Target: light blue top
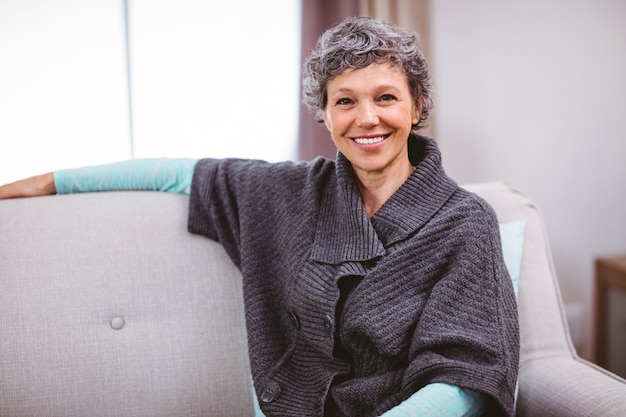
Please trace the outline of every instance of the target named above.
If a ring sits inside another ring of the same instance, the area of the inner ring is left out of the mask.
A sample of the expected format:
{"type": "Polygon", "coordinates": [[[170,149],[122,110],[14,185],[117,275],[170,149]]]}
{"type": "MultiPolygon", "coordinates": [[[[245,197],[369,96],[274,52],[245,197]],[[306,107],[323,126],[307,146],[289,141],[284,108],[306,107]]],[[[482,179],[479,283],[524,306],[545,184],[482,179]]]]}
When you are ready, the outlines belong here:
{"type": "Polygon", "coordinates": [[[164,191],[189,195],[196,159],[178,159],[154,158],[152,159],[135,159],[116,163],[55,171],[54,176],[54,182],[57,193],[62,194],[101,191],[122,191],[131,190],[164,191]]]}
{"type": "MultiPolygon", "coordinates": [[[[196,159],[175,159],[157,158],[155,159],[137,159],[110,164],[54,171],[54,181],[57,193],[62,194],[86,192],[132,190],[162,191],[189,195],[196,159]]],[[[384,413],[381,417],[470,417],[479,416],[487,409],[487,395],[444,383],[434,383],[425,386],[399,405],[384,413]]],[[[263,416],[255,396],[254,400],[256,417],[263,416]]]]}

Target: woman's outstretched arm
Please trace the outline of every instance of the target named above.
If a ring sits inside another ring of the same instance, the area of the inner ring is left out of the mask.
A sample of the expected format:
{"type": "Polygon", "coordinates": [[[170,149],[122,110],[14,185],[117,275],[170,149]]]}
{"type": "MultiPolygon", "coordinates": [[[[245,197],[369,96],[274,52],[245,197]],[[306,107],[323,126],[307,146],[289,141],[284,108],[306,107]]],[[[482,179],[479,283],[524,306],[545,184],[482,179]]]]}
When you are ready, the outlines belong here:
{"type": "Polygon", "coordinates": [[[197,159],[180,159],[154,158],[152,159],[135,159],[116,163],[61,170],[32,177],[9,184],[0,186],[0,199],[71,193],[87,192],[133,190],[158,191],[164,191],[176,193],[189,194],[193,173],[197,159]]]}

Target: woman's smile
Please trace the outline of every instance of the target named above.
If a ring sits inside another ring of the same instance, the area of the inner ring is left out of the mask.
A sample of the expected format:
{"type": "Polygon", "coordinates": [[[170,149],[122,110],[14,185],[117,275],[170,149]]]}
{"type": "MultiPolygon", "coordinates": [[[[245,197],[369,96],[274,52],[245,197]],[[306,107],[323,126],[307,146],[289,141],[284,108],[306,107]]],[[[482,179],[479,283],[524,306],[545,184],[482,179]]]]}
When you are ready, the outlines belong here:
{"type": "Polygon", "coordinates": [[[381,143],[390,136],[388,135],[375,135],[371,136],[366,136],[356,137],[352,139],[357,143],[361,145],[376,145],[381,143]]]}

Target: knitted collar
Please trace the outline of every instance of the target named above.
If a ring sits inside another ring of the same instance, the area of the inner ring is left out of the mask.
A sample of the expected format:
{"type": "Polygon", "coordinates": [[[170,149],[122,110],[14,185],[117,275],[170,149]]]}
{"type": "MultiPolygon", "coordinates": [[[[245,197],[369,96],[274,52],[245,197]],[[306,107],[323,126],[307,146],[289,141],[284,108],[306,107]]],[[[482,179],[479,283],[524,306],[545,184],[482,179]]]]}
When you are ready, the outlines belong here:
{"type": "Polygon", "coordinates": [[[337,187],[330,187],[324,196],[311,255],[312,259],[327,263],[336,264],[349,261],[365,261],[379,258],[386,253],[386,248],[406,238],[418,230],[433,216],[458,188],[457,184],[446,175],[441,164],[441,155],[435,141],[427,137],[411,135],[409,139],[409,158],[416,168],[405,182],[375,214],[370,220],[367,216],[361,200],[355,175],[350,162],[338,151],[336,163],[337,187]]]}

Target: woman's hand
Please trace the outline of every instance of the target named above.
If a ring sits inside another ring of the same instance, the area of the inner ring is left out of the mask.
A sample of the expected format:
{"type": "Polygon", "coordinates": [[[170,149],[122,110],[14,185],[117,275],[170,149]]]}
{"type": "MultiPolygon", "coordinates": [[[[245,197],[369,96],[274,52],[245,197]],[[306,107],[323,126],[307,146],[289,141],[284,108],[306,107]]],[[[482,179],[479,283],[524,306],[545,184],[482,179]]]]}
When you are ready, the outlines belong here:
{"type": "Polygon", "coordinates": [[[36,176],[35,176],[4,185],[0,185],[0,200],[2,199],[48,195],[56,194],[56,190],[54,182],[54,177],[52,172],[36,176]]]}

